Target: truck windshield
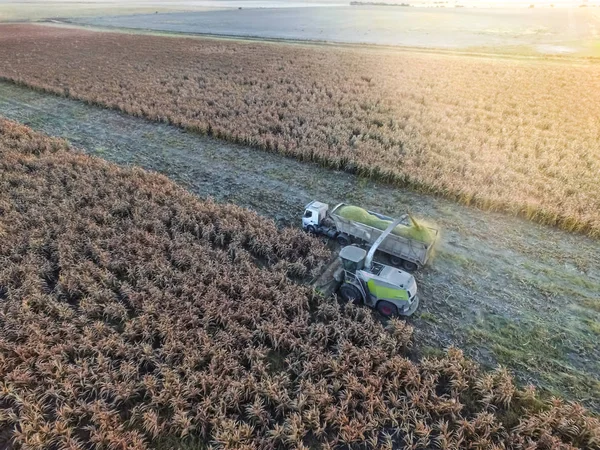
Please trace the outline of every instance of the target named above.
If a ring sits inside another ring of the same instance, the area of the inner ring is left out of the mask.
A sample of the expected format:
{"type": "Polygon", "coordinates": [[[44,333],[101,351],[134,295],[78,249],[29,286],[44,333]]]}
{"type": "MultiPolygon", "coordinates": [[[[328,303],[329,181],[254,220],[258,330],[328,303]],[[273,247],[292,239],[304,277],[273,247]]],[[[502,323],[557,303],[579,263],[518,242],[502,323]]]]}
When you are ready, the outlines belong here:
{"type": "Polygon", "coordinates": [[[312,212],[310,210],[306,210],[305,214],[304,215],[305,218],[310,218],[312,216],[312,212]]]}

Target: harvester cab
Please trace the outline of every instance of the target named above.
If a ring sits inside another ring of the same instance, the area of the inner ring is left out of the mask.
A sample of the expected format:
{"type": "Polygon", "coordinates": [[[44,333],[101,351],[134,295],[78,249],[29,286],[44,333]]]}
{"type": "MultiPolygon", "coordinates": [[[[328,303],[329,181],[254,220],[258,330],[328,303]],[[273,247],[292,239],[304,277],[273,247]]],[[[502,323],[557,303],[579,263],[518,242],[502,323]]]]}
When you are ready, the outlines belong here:
{"type": "Polygon", "coordinates": [[[340,290],[340,295],[344,300],[359,304],[363,303],[368,306],[376,309],[383,315],[387,317],[398,315],[409,316],[415,312],[419,303],[415,278],[411,274],[387,265],[373,262],[373,257],[379,245],[385,238],[402,219],[402,217],[393,222],[372,246],[368,253],[362,248],[352,245],[344,247],[340,252],[340,257],[344,272],[344,280],[340,290]]]}

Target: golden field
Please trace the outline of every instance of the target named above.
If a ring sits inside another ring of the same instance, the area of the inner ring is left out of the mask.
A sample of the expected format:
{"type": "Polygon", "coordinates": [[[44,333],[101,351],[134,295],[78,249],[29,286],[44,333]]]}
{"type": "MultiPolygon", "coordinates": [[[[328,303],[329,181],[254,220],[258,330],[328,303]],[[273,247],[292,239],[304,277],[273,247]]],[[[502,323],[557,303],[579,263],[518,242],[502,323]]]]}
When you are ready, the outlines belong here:
{"type": "Polygon", "coordinates": [[[0,446],[4,448],[43,449],[97,449],[200,448],[205,443],[221,449],[345,448],[362,449],[410,448],[469,449],[600,449],[600,422],[578,405],[555,399],[540,401],[532,388],[519,390],[506,371],[483,372],[454,348],[441,358],[407,359],[413,328],[395,318],[384,326],[366,309],[322,298],[295,281],[312,276],[331,255],[319,241],[297,230],[276,228],[275,224],[243,208],[199,200],[162,176],[135,169],[124,169],[70,150],[64,141],[47,137],[0,118],[0,309],[0,446]]]}
{"type": "Polygon", "coordinates": [[[0,25],[0,77],[15,82],[230,140],[426,191],[491,210],[500,210],[596,237],[600,235],[600,190],[597,185],[600,173],[600,65],[596,63],[472,57],[398,51],[387,49],[319,46],[131,35],[29,25],[0,25]]]}

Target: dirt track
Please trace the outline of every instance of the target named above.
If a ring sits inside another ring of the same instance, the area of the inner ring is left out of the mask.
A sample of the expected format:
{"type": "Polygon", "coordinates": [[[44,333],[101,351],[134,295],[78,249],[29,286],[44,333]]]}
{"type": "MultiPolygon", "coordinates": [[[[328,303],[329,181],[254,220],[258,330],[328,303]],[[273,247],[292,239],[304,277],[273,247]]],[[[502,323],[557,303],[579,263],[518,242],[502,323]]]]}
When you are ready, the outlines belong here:
{"type": "Polygon", "coordinates": [[[123,165],[133,164],[163,173],[198,195],[247,206],[284,224],[297,225],[304,205],[314,198],[335,204],[343,200],[392,215],[408,209],[417,215],[435,221],[444,231],[435,262],[417,275],[422,300],[419,312],[411,320],[417,329],[416,344],[424,354],[454,344],[485,365],[502,363],[515,372],[521,382],[533,382],[570,398],[579,400],[600,411],[600,349],[597,344],[600,337],[600,242],[501,215],[466,208],[446,201],[367,181],[345,173],[334,172],[279,156],[186,133],[175,128],[146,121],[0,82],[0,115],[25,123],[35,129],[66,138],[87,152],[123,165]]]}

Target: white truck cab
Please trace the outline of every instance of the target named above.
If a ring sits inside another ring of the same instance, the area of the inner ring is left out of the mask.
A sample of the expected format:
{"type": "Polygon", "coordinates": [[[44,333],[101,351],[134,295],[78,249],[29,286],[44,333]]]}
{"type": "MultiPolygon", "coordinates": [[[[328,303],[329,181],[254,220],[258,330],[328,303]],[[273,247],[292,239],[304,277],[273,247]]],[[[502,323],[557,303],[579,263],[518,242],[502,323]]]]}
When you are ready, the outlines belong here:
{"type": "Polygon", "coordinates": [[[318,201],[313,201],[306,205],[304,214],[302,218],[302,225],[304,229],[313,232],[321,223],[325,219],[327,215],[328,209],[328,204],[323,203],[318,201]]]}

